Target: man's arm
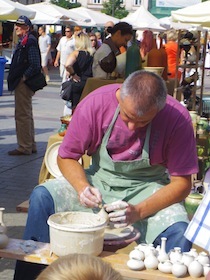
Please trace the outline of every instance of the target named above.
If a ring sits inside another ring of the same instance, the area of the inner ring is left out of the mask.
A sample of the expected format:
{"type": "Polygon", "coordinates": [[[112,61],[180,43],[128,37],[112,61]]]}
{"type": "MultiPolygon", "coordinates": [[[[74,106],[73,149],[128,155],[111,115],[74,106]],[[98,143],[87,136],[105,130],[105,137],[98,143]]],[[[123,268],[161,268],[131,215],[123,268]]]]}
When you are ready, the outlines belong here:
{"type": "Polygon", "coordinates": [[[129,224],[132,224],[138,221],[146,218],[171,205],[179,202],[183,201],[190,192],[191,188],[191,175],[186,176],[171,176],[171,182],[157,191],[152,195],[143,201],[136,205],[126,204],[128,205],[123,208],[120,203],[112,206],[111,204],[105,206],[106,212],[111,212],[115,210],[116,212],[110,213],[109,216],[112,222],[116,222],[122,225],[119,226],[125,226],[129,224]],[[117,212],[116,210],[121,210],[117,212]]]}
{"type": "Polygon", "coordinates": [[[91,186],[87,179],[85,174],[84,169],[78,161],[73,159],[65,159],[61,158],[58,154],[57,161],[58,165],[61,172],[66,179],[73,187],[73,188],[77,191],[79,199],[82,204],[81,199],[82,194],[84,197],[84,193],[87,187],[89,188],[89,192],[85,192],[85,200],[86,198],[85,205],[87,207],[96,207],[100,204],[102,199],[99,191],[95,188],[91,186]]]}
{"type": "Polygon", "coordinates": [[[57,67],[59,66],[60,55],[60,51],[57,51],[56,57],[54,62],[54,66],[57,67]]]}

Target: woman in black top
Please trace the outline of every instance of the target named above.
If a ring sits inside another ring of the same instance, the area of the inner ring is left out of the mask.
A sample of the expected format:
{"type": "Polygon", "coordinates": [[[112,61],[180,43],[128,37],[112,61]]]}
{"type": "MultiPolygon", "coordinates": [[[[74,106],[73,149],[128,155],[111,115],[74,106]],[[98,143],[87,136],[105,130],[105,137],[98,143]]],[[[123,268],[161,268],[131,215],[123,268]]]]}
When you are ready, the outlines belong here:
{"type": "Polygon", "coordinates": [[[92,77],[92,70],[93,56],[94,50],[91,46],[91,42],[89,36],[83,33],[81,33],[76,36],[75,37],[75,46],[76,50],[71,53],[68,57],[66,63],[66,69],[69,74],[69,77],[74,81],[72,89],[72,99],[70,100],[72,104],[72,109],[74,109],[79,102],[82,92],[86,82],[87,78],[92,77]]]}

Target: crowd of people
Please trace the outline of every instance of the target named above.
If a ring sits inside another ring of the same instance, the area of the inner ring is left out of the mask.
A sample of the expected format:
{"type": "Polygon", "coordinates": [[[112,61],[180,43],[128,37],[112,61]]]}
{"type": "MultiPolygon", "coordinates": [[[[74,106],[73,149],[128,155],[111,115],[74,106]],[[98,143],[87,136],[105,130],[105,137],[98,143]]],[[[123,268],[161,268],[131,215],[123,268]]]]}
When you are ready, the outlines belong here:
{"type": "MultiPolygon", "coordinates": [[[[167,238],[167,252],[178,246],[185,252],[190,250],[192,243],[184,235],[189,222],[183,201],[190,192],[192,184],[191,175],[198,172],[196,145],[192,123],[188,110],[172,97],[168,93],[164,79],[158,75],[151,72],[138,70],[132,73],[120,84],[115,83],[98,88],[80,102],[80,97],[86,81],[88,77],[97,77],[103,79],[117,78],[119,74],[115,72],[117,61],[116,57],[122,53],[121,47],[127,49],[134,33],[131,25],[124,22],[106,25],[106,35],[103,41],[98,34],[87,33],[80,27],[73,28],[65,27],[65,36],[61,38],[57,47],[57,53],[54,63],[56,67],[60,66],[60,74],[63,81],[71,79],[75,82],[75,91],[70,102],[75,110],[65,136],[59,148],[57,162],[63,177],[47,181],[40,185],[35,187],[30,197],[30,203],[24,235],[24,239],[42,242],[50,242],[47,221],[50,215],[62,211],[97,211],[102,203],[109,216],[109,220],[116,228],[125,227],[131,224],[141,232],[139,242],[153,243],[155,247],[160,245],[162,236],[167,238]],[[92,157],[92,163],[88,169],[84,169],[78,161],[85,152],[92,157]]],[[[50,42],[43,27],[39,28],[39,41],[30,33],[31,23],[27,17],[22,16],[16,21],[15,28],[17,34],[20,39],[14,54],[8,78],[9,89],[15,91],[15,114],[18,148],[9,152],[9,155],[29,155],[36,152],[32,108],[32,99],[33,93],[24,82],[42,69],[47,78],[46,61],[50,59],[49,52],[50,42]],[[43,49],[40,48],[38,42],[42,44],[43,49]]],[[[35,279],[44,266],[17,261],[14,280],[35,279]]],[[[145,39],[145,43],[140,44],[139,49],[146,58],[148,52],[148,61],[150,51],[149,40],[145,39]]],[[[154,47],[155,37],[149,32],[145,32],[145,36],[150,35],[154,47]]],[[[37,279],[47,279],[41,277],[37,279]]]]}

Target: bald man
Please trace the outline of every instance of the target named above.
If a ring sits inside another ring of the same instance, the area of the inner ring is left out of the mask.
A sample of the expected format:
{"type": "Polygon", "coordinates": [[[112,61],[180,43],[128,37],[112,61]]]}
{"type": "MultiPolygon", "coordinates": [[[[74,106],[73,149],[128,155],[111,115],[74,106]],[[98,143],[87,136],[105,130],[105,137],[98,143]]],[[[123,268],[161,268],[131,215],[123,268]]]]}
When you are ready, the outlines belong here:
{"type": "Polygon", "coordinates": [[[104,39],[106,39],[110,37],[111,35],[111,34],[107,32],[107,28],[109,27],[113,27],[114,26],[114,22],[110,21],[109,21],[105,23],[104,32],[104,39]]]}

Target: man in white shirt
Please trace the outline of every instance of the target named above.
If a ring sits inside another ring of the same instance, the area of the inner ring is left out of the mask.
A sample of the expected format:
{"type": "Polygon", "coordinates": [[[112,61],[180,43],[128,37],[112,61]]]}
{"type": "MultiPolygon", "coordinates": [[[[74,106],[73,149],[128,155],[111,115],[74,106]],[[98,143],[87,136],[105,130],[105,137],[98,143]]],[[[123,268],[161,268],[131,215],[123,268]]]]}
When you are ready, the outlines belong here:
{"type": "Polygon", "coordinates": [[[57,53],[54,64],[55,67],[58,67],[60,63],[60,77],[62,78],[62,82],[64,82],[66,79],[66,72],[65,65],[68,55],[74,51],[75,49],[75,41],[71,27],[68,27],[68,25],[65,29],[65,36],[62,37],[59,42],[56,49],[57,49],[57,53]]]}
{"type": "Polygon", "coordinates": [[[49,61],[52,61],[51,52],[51,38],[50,36],[46,34],[46,30],[45,26],[40,26],[38,30],[39,35],[40,35],[38,39],[40,51],[41,53],[41,60],[42,68],[46,78],[46,81],[49,82],[50,80],[49,74],[47,66],[49,61]]]}

